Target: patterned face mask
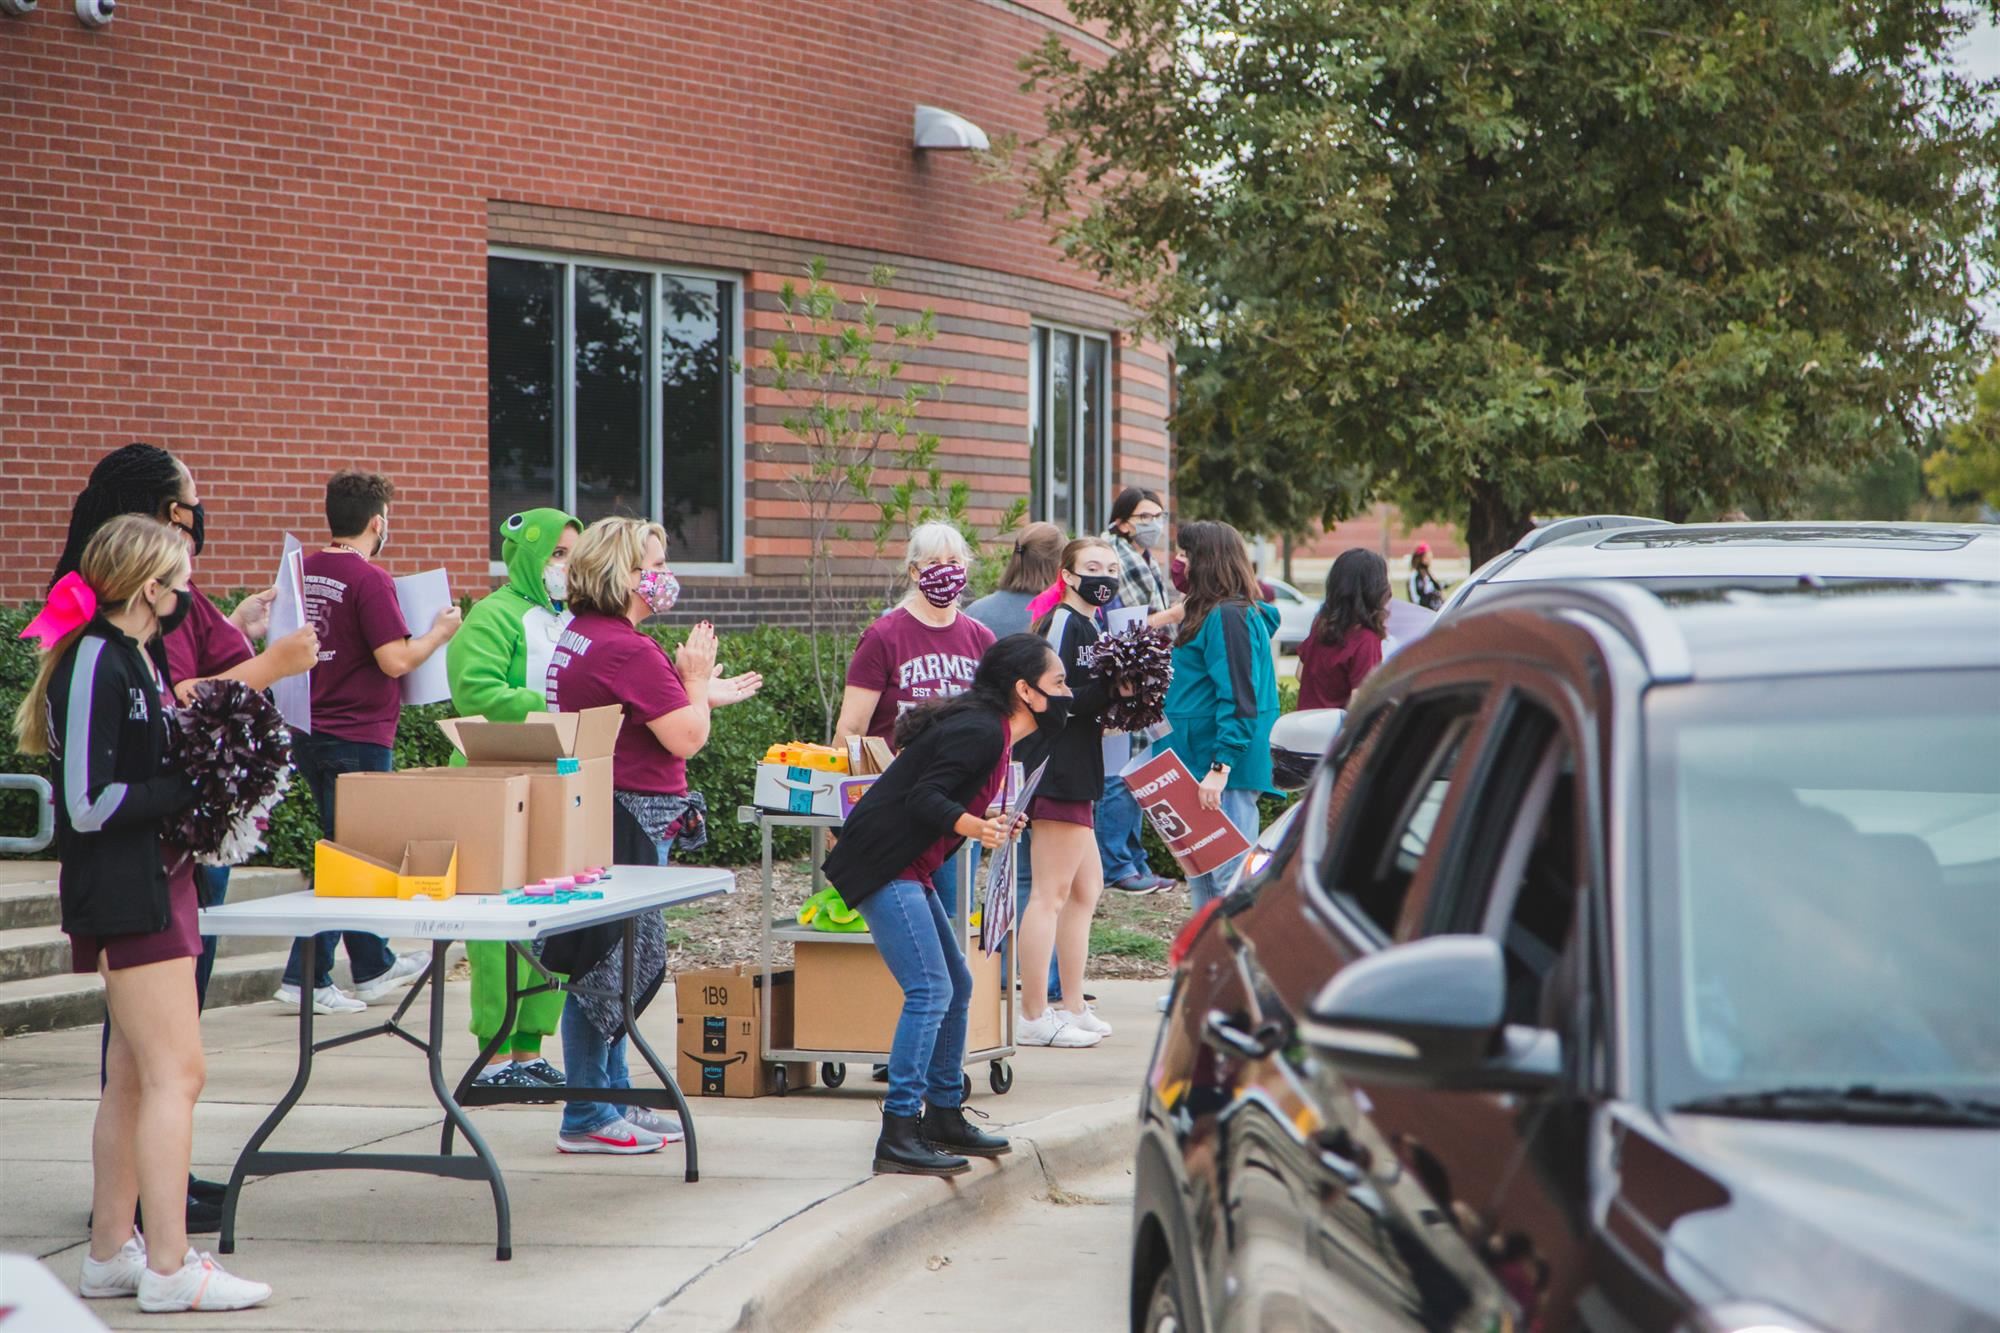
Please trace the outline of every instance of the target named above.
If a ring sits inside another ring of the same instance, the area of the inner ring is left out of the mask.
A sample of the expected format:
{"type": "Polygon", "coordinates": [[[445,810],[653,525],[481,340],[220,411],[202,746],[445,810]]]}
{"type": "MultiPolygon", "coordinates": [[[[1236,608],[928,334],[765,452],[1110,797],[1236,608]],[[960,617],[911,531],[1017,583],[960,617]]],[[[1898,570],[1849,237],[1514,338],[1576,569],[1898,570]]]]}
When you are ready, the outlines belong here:
{"type": "Polygon", "coordinates": [[[941,564],[927,568],[920,572],[916,580],[917,587],[928,602],[935,607],[942,608],[950,606],[957,600],[967,581],[967,571],[963,566],[952,564],[941,564]]]}
{"type": "Polygon", "coordinates": [[[646,570],[640,572],[637,588],[639,594],[654,614],[663,615],[672,609],[677,602],[681,589],[680,582],[670,570],[646,570]]]}

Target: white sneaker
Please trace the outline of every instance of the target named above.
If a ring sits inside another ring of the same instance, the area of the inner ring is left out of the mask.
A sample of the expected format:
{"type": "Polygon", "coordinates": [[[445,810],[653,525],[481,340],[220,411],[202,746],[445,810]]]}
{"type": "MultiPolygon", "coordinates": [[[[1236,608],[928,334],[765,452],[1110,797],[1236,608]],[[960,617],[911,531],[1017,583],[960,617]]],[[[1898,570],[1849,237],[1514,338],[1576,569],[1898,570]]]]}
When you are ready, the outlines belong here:
{"type": "Polygon", "coordinates": [[[431,960],[428,953],[414,952],[398,956],[390,968],[380,975],[356,986],[352,996],[366,1005],[384,1000],[396,990],[409,986],[428,969],[431,960]]]}
{"type": "Polygon", "coordinates": [[[1088,1048],[1096,1045],[1103,1039],[1101,1034],[1089,1030],[1071,1021],[1071,1016],[1052,1005],[1038,1020],[1017,1015],[1015,1034],[1015,1045],[1066,1048],[1088,1048]]]}
{"type": "Polygon", "coordinates": [[[210,1254],[189,1249],[182,1267],[173,1275],[163,1276],[148,1268],[140,1276],[138,1287],[138,1305],[141,1312],[158,1313],[241,1310],[261,1304],[272,1295],[269,1285],[236,1277],[222,1269],[210,1254]]]}
{"type": "Polygon", "coordinates": [[[665,1143],[682,1142],[685,1136],[684,1129],[677,1114],[657,1112],[650,1107],[624,1107],[623,1117],[628,1123],[640,1129],[660,1136],[665,1143]]]}
{"type": "MultiPolygon", "coordinates": [[[[313,1013],[320,1015],[365,1012],[366,1004],[340,990],[336,985],[330,984],[314,990],[313,1013]]],[[[274,1001],[287,1008],[296,1010],[300,1003],[300,988],[292,985],[281,985],[273,996],[274,1001]]]]}
{"type": "Polygon", "coordinates": [[[130,1297],[136,1295],[147,1266],[147,1255],[142,1235],[136,1231],[110,1260],[100,1262],[86,1255],[83,1260],[80,1287],[80,1295],[89,1299],[130,1297]]]}
{"type": "Polygon", "coordinates": [[[1092,1010],[1087,1007],[1081,1014],[1065,1010],[1061,1011],[1063,1015],[1072,1024],[1101,1037],[1113,1036],[1113,1027],[1101,1018],[1092,1010]]]}
{"type": "Polygon", "coordinates": [[[659,1151],[666,1141],[662,1136],[634,1125],[629,1120],[618,1118],[595,1130],[580,1134],[558,1133],[557,1148],[562,1153],[633,1155],[659,1151]]]}

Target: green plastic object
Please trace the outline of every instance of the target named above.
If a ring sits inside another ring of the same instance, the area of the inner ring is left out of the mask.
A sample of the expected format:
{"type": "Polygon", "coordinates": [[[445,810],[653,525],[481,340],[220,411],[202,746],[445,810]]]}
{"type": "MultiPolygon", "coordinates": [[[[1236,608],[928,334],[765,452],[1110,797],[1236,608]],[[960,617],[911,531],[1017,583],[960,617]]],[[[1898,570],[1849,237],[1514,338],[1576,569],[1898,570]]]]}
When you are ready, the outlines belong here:
{"type": "Polygon", "coordinates": [[[837,889],[830,886],[808,898],[799,909],[797,917],[799,924],[832,933],[865,933],[868,925],[858,911],[845,903],[837,889]]]}

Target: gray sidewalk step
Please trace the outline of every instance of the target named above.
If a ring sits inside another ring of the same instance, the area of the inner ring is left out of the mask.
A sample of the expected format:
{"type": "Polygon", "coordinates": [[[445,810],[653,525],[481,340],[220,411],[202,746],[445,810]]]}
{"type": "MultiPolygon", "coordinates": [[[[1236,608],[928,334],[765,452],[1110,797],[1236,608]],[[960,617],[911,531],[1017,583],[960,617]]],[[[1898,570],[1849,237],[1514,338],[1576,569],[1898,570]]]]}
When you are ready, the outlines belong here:
{"type": "MultiPolygon", "coordinates": [[[[0,1036],[99,1024],[104,1016],[102,980],[94,974],[79,975],[66,973],[0,983],[0,1036]]],[[[211,977],[207,1002],[209,1009],[269,1000],[280,981],[290,948],[218,958],[211,977]]]]}

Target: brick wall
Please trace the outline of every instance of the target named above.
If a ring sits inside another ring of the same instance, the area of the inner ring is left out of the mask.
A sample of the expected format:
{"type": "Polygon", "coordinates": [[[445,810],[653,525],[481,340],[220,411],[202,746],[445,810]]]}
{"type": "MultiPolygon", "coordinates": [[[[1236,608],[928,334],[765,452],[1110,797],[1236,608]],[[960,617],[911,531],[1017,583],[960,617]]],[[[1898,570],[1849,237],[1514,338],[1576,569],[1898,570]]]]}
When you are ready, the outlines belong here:
{"type": "MultiPolygon", "coordinates": [[[[561,0],[535,6],[479,0],[447,8],[399,0],[358,8],[311,0],[143,0],[103,30],[84,31],[61,4],[0,24],[0,347],[0,505],[34,519],[0,573],[0,600],[37,594],[58,550],[68,506],[96,457],[133,438],[164,444],[191,464],[212,514],[203,581],[216,589],[262,582],[283,531],[317,534],[324,476],[343,465],[380,468],[399,482],[394,566],[448,565],[457,588],[484,587],[487,538],[484,258],[494,243],[679,260],[742,275],[751,347],[770,336],[769,293],[810,254],[826,254],[847,283],[883,260],[898,265],[898,308],[937,307],[942,336],[912,364],[960,380],[923,423],[944,435],[948,466],[973,478],[978,516],[989,519],[1026,488],[1026,329],[1036,315],[1113,330],[1128,313],[1059,259],[1039,221],[1007,216],[1017,197],[963,154],[914,154],[908,147],[912,107],[922,101],[960,111],[995,136],[1037,130],[1039,105],[1019,89],[1018,56],[1053,31],[1089,47],[1052,0],[561,0]]],[[[781,408],[754,391],[746,406],[751,583],[794,583],[800,539],[775,488],[785,442],[770,437],[781,408]]],[[[1113,430],[1120,478],[1165,477],[1165,349],[1119,340],[1113,430]]]]}

